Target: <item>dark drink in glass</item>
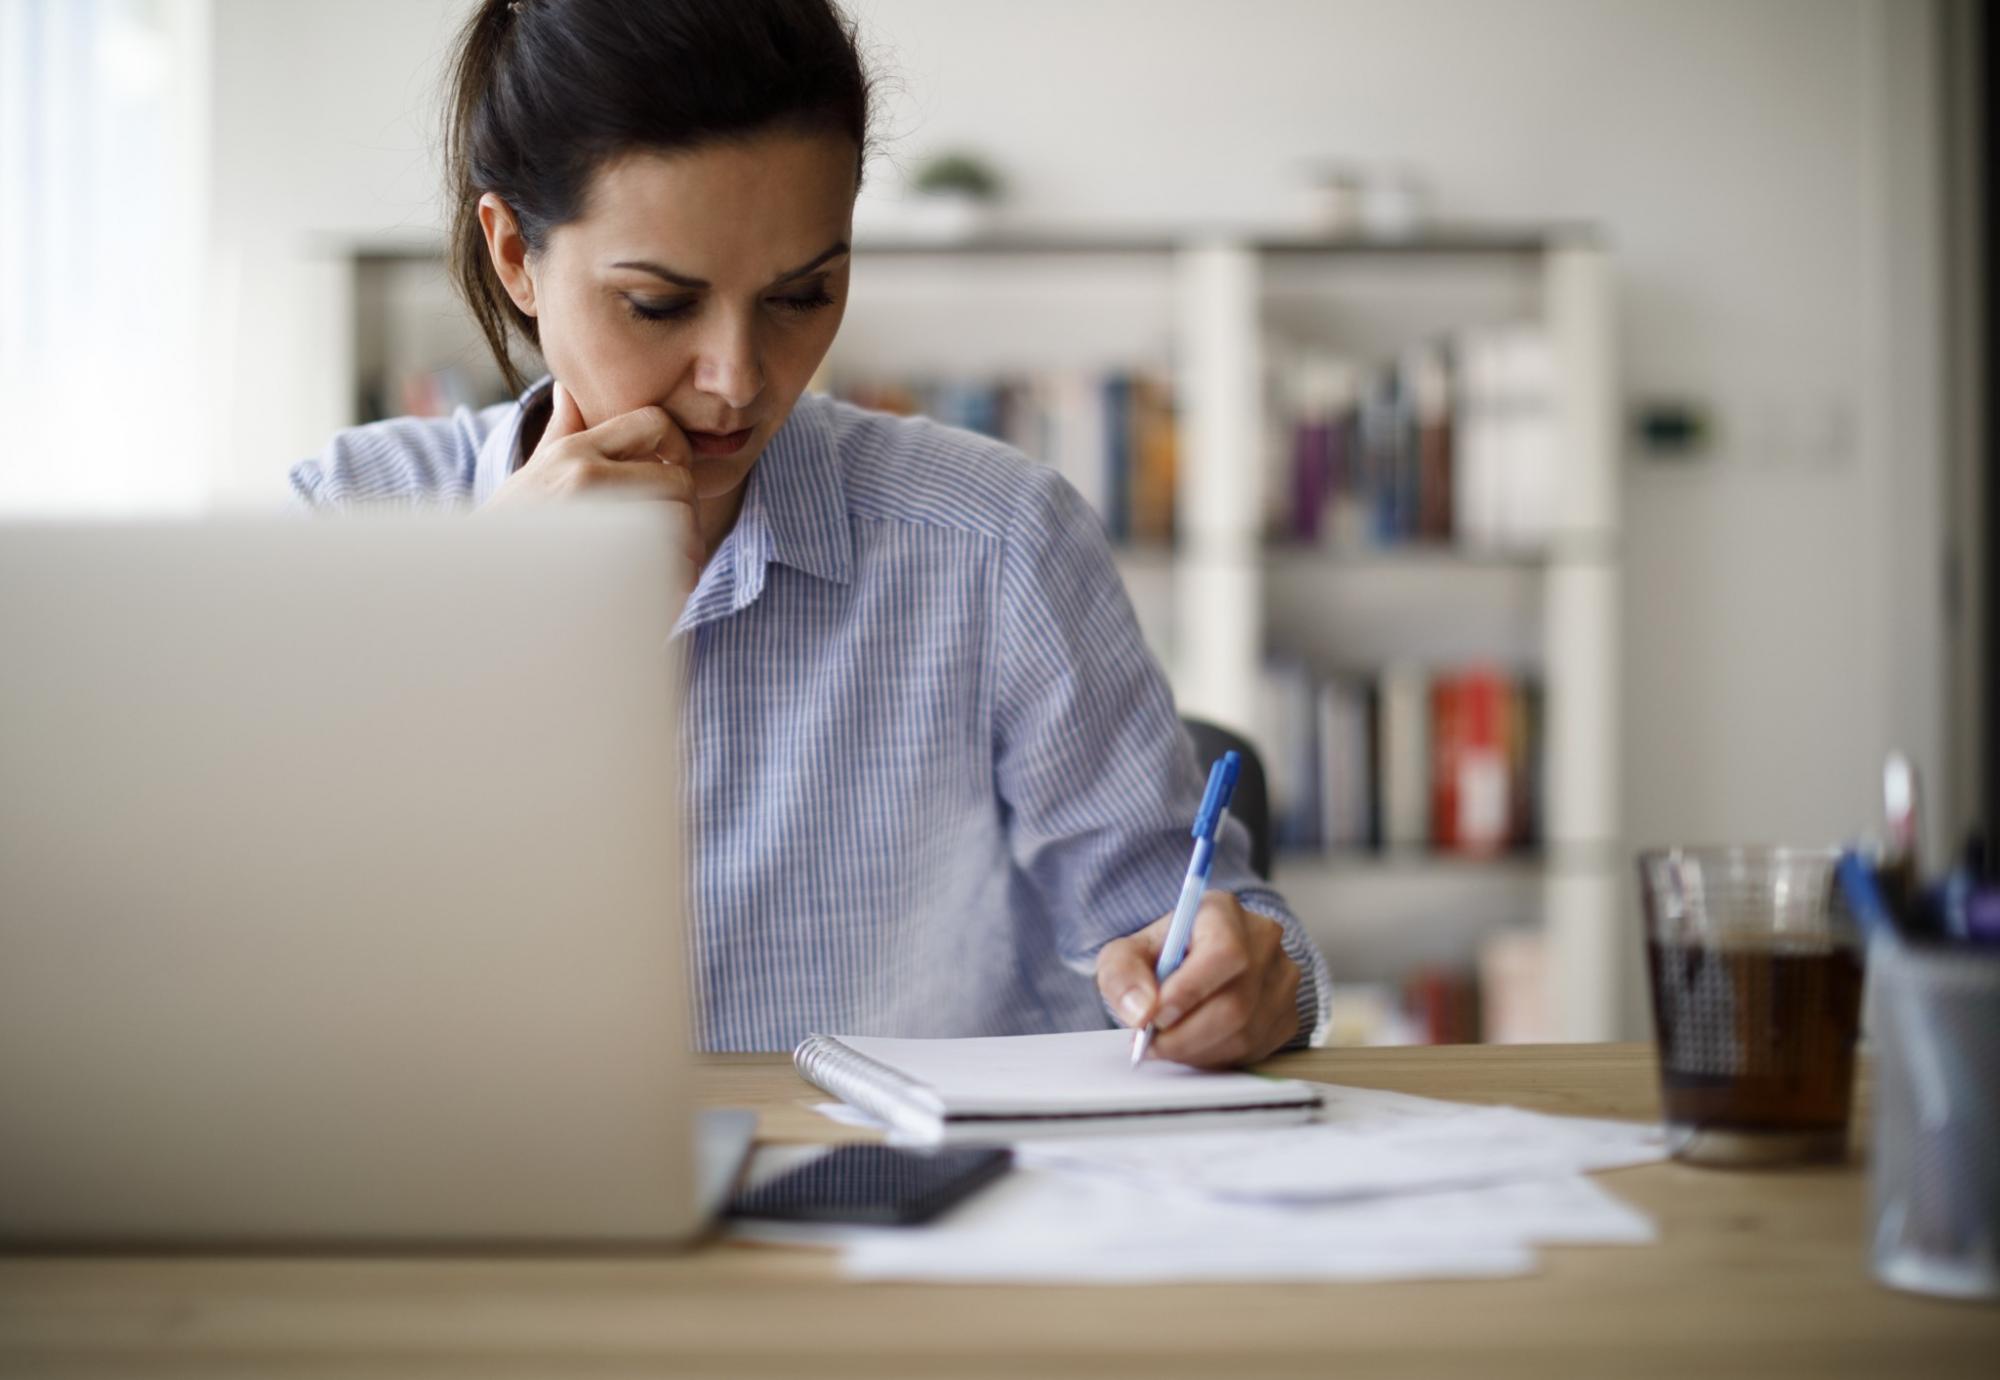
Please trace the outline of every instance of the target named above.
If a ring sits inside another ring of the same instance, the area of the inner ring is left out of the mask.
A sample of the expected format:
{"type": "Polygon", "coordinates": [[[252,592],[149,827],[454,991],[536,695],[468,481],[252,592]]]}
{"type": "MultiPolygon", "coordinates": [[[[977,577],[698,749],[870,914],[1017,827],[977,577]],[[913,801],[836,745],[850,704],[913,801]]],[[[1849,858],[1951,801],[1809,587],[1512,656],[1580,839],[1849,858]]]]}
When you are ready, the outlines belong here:
{"type": "Polygon", "coordinates": [[[1855,928],[1833,884],[1833,850],[1721,848],[1660,850],[1640,857],[1640,873],[1647,920],[1647,957],[1668,1144],[1676,1158],[1698,1163],[1762,1164],[1841,1159],[1846,1150],[1862,989],[1862,957],[1855,928]]]}

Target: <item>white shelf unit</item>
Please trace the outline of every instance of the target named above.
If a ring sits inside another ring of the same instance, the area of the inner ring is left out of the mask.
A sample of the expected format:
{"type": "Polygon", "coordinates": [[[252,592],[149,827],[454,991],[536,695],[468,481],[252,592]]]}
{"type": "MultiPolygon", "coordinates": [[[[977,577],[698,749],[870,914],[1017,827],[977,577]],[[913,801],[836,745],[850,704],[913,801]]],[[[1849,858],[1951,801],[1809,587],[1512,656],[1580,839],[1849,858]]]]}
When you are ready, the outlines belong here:
{"type": "Polygon", "coordinates": [[[992,376],[1068,368],[1172,368],[1181,430],[1176,549],[1119,555],[1142,626],[1169,669],[1181,710],[1264,738],[1259,691],[1265,656],[1276,649],[1329,665],[1498,661],[1534,667],[1543,691],[1541,847],[1533,856],[1478,861],[1426,853],[1279,856],[1277,881],[1328,955],[1337,978],[1389,979],[1410,963],[1467,959],[1481,938],[1503,927],[1539,926],[1548,963],[1546,1027],[1563,1040],[1613,1039],[1619,1030],[1624,871],[1618,808],[1620,740],[1617,699],[1619,554],[1612,277],[1608,252],[1580,231],[1496,233],[1473,230],[1395,242],[1230,238],[1136,240],[1010,239],[951,245],[872,245],[859,248],[847,319],[828,366],[831,377],[992,376]],[[1264,540],[1266,342],[1273,334],[1380,355],[1466,327],[1539,321],[1556,357],[1555,494],[1549,540],[1530,553],[1413,546],[1361,552],[1273,549],[1264,540]]]}
{"type": "MultiPolygon", "coordinates": [[[[848,310],[822,378],[981,377],[1072,369],[1152,369],[1173,376],[1181,442],[1175,549],[1121,551],[1117,558],[1145,634],[1168,669],[1181,709],[1260,736],[1260,669],[1273,648],[1344,663],[1494,659],[1536,666],[1545,697],[1540,851],[1482,862],[1421,852],[1280,858],[1277,881],[1328,955],[1337,980],[1391,978],[1406,964],[1462,958],[1486,933],[1523,924],[1538,926],[1547,944],[1550,1029],[1565,1040],[1616,1037],[1625,872],[1618,814],[1618,516],[1611,267],[1607,253],[1583,233],[1451,231],[1395,242],[1220,238],[1016,238],[949,244],[858,244],[848,310]],[[1508,323],[1537,318],[1552,337],[1559,368],[1559,507],[1547,547],[1530,553],[1408,547],[1358,553],[1266,548],[1262,531],[1265,339],[1273,332],[1379,353],[1470,325],[1508,323]]],[[[482,351],[468,319],[448,302],[434,245],[366,245],[352,252],[354,399],[368,373],[478,362],[482,351]]]]}

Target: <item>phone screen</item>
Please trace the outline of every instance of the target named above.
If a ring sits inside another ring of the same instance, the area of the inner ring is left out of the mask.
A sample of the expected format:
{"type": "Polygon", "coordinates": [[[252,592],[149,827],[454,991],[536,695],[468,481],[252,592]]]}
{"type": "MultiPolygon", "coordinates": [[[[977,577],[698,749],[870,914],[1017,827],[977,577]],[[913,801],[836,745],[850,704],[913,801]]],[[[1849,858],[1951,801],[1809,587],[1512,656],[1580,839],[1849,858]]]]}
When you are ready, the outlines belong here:
{"type": "Polygon", "coordinates": [[[1007,1172],[1013,1159],[1007,1148],[971,1147],[919,1151],[874,1144],[842,1146],[739,1194],[728,1210],[733,1216],[802,1221],[905,1225],[925,1222],[1007,1172]]]}

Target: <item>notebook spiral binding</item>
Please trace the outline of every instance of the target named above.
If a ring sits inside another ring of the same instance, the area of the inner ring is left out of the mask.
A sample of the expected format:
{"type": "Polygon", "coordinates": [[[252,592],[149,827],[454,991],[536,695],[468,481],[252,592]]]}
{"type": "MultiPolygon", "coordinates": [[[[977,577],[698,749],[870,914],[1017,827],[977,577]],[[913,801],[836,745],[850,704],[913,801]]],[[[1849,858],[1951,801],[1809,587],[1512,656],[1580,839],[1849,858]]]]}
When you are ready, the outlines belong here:
{"type": "Polygon", "coordinates": [[[796,1068],[808,1081],[850,1104],[897,1125],[909,1125],[913,1119],[933,1119],[943,1115],[943,1104],[932,1088],[856,1051],[837,1040],[810,1034],[793,1053],[796,1068]]]}

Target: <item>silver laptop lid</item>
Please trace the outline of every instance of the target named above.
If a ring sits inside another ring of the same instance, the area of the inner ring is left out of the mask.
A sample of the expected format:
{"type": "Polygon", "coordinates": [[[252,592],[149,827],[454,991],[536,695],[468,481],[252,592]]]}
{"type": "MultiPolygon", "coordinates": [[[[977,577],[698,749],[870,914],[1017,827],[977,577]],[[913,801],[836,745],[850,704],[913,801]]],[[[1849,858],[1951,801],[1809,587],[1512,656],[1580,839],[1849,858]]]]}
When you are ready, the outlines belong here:
{"type": "Polygon", "coordinates": [[[658,511],[632,504],[514,517],[403,516],[0,527],[0,1239],[16,1242],[660,1242],[696,1227],[676,752],[679,694],[668,632],[681,599],[658,511]]]}

